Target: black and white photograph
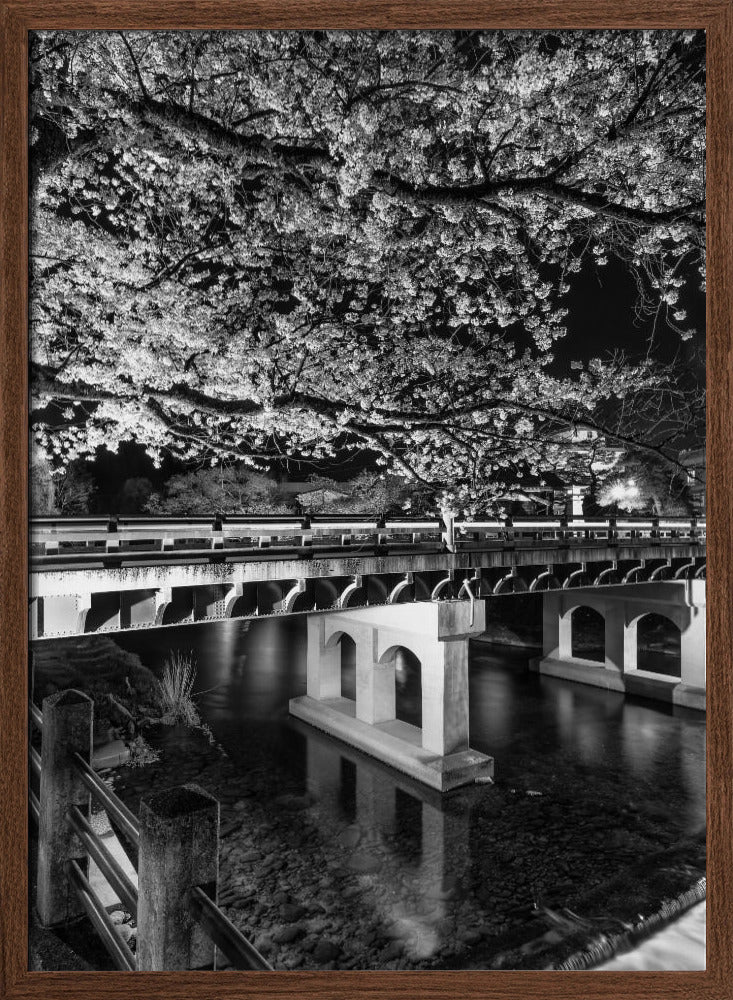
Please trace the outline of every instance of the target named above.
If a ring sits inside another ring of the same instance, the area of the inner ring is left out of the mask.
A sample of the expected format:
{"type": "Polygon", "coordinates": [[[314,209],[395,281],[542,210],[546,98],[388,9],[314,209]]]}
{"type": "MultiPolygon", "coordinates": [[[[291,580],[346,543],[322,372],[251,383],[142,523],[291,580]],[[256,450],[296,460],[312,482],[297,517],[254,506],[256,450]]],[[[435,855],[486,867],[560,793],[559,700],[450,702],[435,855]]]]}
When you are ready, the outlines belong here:
{"type": "Polygon", "coordinates": [[[28,971],[297,970],[702,970],[706,968],[706,311],[705,290],[706,36],[703,30],[44,30],[31,32],[29,50],[30,626],[28,971]]]}

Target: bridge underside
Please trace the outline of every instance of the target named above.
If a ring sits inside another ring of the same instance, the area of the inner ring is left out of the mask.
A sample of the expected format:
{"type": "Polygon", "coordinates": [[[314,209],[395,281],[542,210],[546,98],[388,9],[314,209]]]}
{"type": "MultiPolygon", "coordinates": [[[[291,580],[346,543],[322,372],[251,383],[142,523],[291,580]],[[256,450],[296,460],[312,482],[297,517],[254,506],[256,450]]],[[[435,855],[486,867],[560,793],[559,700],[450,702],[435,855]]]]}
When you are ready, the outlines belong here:
{"type": "Polygon", "coordinates": [[[99,632],[110,632],[209,621],[454,599],[466,595],[466,580],[475,599],[521,593],[645,583],[705,576],[705,548],[699,544],[681,545],[650,544],[610,547],[597,545],[523,549],[360,557],[357,552],[330,558],[306,560],[271,557],[229,562],[190,562],[116,566],[112,557],[101,567],[79,569],[60,567],[31,572],[30,638],[36,640],[99,632]]]}

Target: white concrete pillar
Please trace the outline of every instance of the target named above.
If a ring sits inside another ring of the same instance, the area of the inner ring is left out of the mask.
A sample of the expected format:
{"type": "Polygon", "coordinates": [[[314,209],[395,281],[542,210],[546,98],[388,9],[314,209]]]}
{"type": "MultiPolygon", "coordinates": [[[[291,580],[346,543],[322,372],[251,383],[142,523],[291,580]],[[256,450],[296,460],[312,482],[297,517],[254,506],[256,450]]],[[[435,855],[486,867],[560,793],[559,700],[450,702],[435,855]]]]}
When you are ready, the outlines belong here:
{"type": "Polygon", "coordinates": [[[309,615],[307,619],[307,695],[317,701],[341,697],[341,648],[338,642],[329,647],[325,645],[325,616],[309,615]]]}
{"type": "Polygon", "coordinates": [[[689,623],[681,632],[681,680],[683,684],[693,687],[705,688],[706,684],[706,605],[693,605],[688,608],[690,616],[689,623]]]}
{"type": "Polygon", "coordinates": [[[366,723],[373,724],[394,720],[396,715],[395,664],[393,656],[387,658],[386,662],[379,663],[377,648],[377,629],[369,628],[359,628],[356,645],[356,718],[366,723]]]}
{"type": "Polygon", "coordinates": [[[469,723],[468,678],[468,639],[455,639],[441,642],[432,654],[421,663],[422,699],[422,747],[439,755],[447,755],[468,749],[469,723]]]}
{"type": "Polygon", "coordinates": [[[557,659],[562,655],[560,632],[563,628],[563,646],[567,647],[566,655],[570,655],[569,619],[565,622],[561,621],[562,604],[560,595],[548,591],[543,597],[543,657],[557,659]]]}
{"type": "Polygon", "coordinates": [[[564,660],[572,657],[572,647],[573,613],[562,613],[562,606],[560,600],[557,600],[557,649],[555,655],[559,658],[564,660]]]}
{"type": "Polygon", "coordinates": [[[627,672],[632,671],[637,669],[638,659],[638,618],[636,618],[629,624],[624,624],[623,633],[623,642],[622,671],[627,672]]]}
{"type": "MultiPolygon", "coordinates": [[[[604,638],[605,646],[605,668],[622,674],[629,663],[626,651],[626,630],[625,607],[622,601],[607,600],[604,605],[603,613],[605,622],[604,638]]],[[[636,632],[634,627],[633,644],[634,642],[633,669],[636,664],[636,632]]]]}

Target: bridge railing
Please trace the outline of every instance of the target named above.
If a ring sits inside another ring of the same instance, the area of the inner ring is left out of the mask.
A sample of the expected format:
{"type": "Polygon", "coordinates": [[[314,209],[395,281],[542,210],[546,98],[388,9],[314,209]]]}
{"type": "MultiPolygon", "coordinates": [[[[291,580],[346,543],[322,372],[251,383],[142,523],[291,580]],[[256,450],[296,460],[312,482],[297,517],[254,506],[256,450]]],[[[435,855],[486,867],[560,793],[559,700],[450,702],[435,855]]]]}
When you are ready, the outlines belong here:
{"type": "Polygon", "coordinates": [[[235,969],[271,971],[270,965],[216,904],[219,843],[219,802],[196,785],[185,785],[143,797],[140,819],[132,813],[91,767],[93,701],[80,691],[67,690],[45,699],[42,710],[30,703],[30,721],[42,740],[42,751],[31,745],[29,753],[33,781],[29,794],[30,813],[38,828],[38,852],[36,906],[39,921],[46,927],[62,926],[85,913],[118,970],[161,971],[214,966],[217,947],[235,969]],[[91,860],[137,928],[135,951],[112,918],[89,873],[91,860]],[[136,869],[137,885],[94,827],[91,808],[92,799],[105,813],[126,855],[136,869]]]}
{"type": "Polygon", "coordinates": [[[111,554],[157,552],[172,554],[190,551],[222,550],[249,552],[265,548],[307,551],[375,547],[394,551],[495,548],[510,545],[530,545],[550,541],[566,544],[597,542],[608,545],[645,540],[683,540],[691,543],[705,539],[706,523],[704,518],[583,518],[566,520],[557,518],[516,518],[476,520],[404,519],[378,520],[365,518],[267,518],[223,517],[170,519],[166,518],[121,517],[37,518],[31,521],[30,535],[32,560],[74,553],[100,553],[111,554]]]}

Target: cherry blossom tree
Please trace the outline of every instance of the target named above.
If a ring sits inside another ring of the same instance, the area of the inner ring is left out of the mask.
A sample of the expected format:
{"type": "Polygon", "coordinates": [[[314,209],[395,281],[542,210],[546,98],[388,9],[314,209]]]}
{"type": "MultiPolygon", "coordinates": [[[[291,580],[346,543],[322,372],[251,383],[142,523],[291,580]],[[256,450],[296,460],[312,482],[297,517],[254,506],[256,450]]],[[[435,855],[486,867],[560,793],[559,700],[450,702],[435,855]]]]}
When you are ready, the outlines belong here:
{"type": "Polygon", "coordinates": [[[693,337],[680,301],[687,283],[704,281],[704,34],[690,31],[488,32],[328,32],[43,32],[33,36],[31,67],[32,218],[31,305],[33,391],[40,414],[54,401],[64,418],[35,427],[40,446],[64,461],[135,439],[157,460],[165,449],[182,459],[235,460],[261,466],[284,453],[318,461],[359,448],[377,456],[384,469],[468,503],[494,485],[561,469],[565,459],[552,434],[581,421],[627,448],[673,464],[680,441],[700,432],[699,388],[669,367],[660,367],[640,333],[639,360],[616,356],[568,366],[557,363],[571,289],[585,258],[601,268],[613,255],[628,267],[639,284],[639,309],[655,312],[670,336],[693,337]]]}

